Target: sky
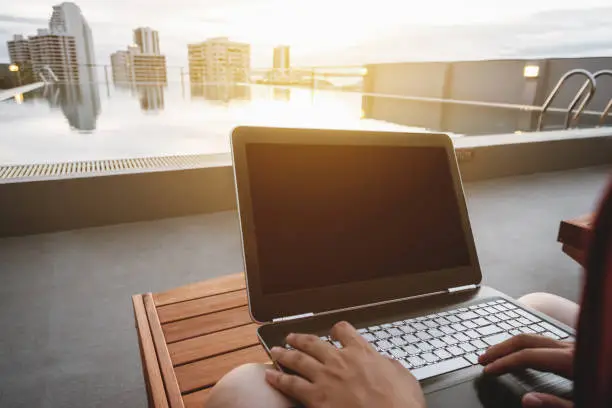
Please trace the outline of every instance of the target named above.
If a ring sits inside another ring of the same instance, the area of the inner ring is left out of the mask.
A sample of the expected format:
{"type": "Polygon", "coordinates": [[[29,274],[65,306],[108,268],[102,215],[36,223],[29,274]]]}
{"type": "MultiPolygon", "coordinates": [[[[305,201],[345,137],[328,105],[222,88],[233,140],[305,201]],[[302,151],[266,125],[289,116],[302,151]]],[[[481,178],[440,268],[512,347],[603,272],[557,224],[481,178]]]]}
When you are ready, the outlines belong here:
{"type": "MultiPolygon", "coordinates": [[[[78,4],[93,31],[97,63],[109,64],[109,55],[116,50],[123,49],[132,41],[132,29],[139,26],[149,26],[159,31],[161,51],[166,54],[168,66],[187,66],[187,43],[199,42],[211,37],[225,36],[252,44],[252,66],[266,67],[272,64],[272,48],[279,44],[290,44],[294,65],[332,65],[390,61],[499,58],[519,56],[557,56],[612,55],[612,2],[608,0],[435,0],[425,1],[397,0],[104,0],[78,0],[78,4]]],[[[59,2],[51,0],[0,0],[0,61],[8,61],[8,54],[5,43],[14,34],[34,35],[36,28],[46,26],[53,5],[59,2]]]]}

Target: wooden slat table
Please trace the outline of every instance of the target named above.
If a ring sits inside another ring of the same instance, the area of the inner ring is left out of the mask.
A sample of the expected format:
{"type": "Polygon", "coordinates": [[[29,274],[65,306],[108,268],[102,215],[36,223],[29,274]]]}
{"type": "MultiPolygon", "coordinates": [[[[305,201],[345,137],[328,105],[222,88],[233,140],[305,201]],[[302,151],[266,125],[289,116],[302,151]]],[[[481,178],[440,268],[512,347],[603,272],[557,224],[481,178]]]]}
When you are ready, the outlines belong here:
{"type": "Polygon", "coordinates": [[[248,312],[244,275],[236,274],[205,281],[174,289],[162,293],[135,295],[132,298],[143,368],[143,372],[150,407],[204,407],[210,389],[223,375],[235,367],[248,362],[269,362],[268,356],[258,342],[256,336],[257,325],[253,323],[248,312]]]}
{"type": "Polygon", "coordinates": [[[594,214],[588,214],[574,219],[561,221],[557,240],[562,243],[562,251],[565,253],[584,267],[586,259],[586,252],[594,220],[594,214]]]}

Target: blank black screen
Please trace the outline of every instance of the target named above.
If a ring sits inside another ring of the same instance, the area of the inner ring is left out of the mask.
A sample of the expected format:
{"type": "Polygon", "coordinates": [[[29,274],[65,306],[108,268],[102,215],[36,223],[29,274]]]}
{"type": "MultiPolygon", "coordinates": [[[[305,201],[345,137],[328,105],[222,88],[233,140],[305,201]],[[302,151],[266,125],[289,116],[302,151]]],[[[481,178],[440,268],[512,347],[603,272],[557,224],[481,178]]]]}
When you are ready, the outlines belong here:
{"type": "Polygon", "coordinates": [[[470,265],[469,252],[461,221],[461,216],[445,149],[435,147],[300,145],[259,143],[246,145],[247,158],[260,280],[263,294],[272,294],[429,271],[434,271],[470,265]]]}

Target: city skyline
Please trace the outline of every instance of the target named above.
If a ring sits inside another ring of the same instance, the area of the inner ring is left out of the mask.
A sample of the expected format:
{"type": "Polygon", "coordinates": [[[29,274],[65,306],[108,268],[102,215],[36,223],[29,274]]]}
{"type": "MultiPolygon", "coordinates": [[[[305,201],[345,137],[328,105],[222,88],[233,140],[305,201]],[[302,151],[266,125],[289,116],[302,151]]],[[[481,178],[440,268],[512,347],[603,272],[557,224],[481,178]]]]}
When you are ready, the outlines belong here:
{"type": "MultiPolygon", "coordinates": [[[[612,46],[604,40],[611,37],[612,28],[605,26],[612,13],[612,8],[594,9],[608,4],[603,0],[586,0],[577,5],[565,0],[532,2],[518,0],[509,5],[492,4],[477,0],[469,0],[459,6],[453,2],[439,2],[433,5],[421,4],[414,7],[395,0],[380,0],[375,8],[363,7],[368,4],[313,0],[304,8],[302,2],[280,5],[278,0],[263,0],[256,5],[242,0],[227,2],[211,0],[197,4],[184,0],[156,3],[150,7],[142,8],[133,0],[125,1],[125,11],[118,15],[98,1],[82,0],[77,3],[90,23],[96,37],[96,59],[108,65],[108,56],[114,51],[127,45],[125,39],[135,26],[154,26],[161,34],[161,47],[167,56],[169,66],[187,66],[186,44],[220,36],[252,44],[253,67],[271,67],[273,46],[286,43],[292,47],[292,59],[296,65],[320,65],[375,62],[382,60],[406,60],[479,59],[531,55],[554,56],[596,54],[612,54],[612,46]],[[417,40],[424,36],[431,41],[426,50],[417,40]],[[397,47],[397,39],[405,39],[406,46],[397,47]],[[562,34],[579,32],[565,40],[562,34]],[[562,11],[573,6],[579,11],[562,11]],[[537,13],[545,13],[543,17],[533,18],[537,13]],[[405,13],[396,13],[400,7],[405,13]],[[96,36],[97,31],[105,34],[96,36]]],[[[0,0],[3,12],[0,16],[0,39],[4,44],[12,34],[33,35],[41,20],[48,20],[51,7],[58,2],[43,0],[34,0],[25,7],[17,3],[0,0]]],[[[0,51],[0,60],[8,60],[6,48],[0,51]]]]}

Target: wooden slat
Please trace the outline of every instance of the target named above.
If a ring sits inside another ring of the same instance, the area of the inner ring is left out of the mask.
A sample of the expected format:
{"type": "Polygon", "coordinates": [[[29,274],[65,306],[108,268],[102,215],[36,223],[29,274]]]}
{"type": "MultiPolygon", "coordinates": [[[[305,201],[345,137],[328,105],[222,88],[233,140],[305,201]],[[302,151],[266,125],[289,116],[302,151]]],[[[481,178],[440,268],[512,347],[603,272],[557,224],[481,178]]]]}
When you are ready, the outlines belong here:
{"type": "Polygon", "coordinates": [[[585,261],[586,263],[586,251],[580,250],[568,245],[564,244],[562,247],[562,251],[569,256],[574,260],[584,267],[586,266],[585,261]]]}
{"type": "Polygon", "coordinates": [[[258,324],[250,324],[248,325],[234,328],[170,344],[168,348],[172,361],[175,366],[204,359],[212,356],[233,351],[239,349],[257,345],[258,341],[256,332],[258,324]]]}
{"type": "Polygon", "coordinates": [[[169,290],[165,292],[157,293],[153,295],[156,306],[160,306],[190,300],[237,290],[245,288],[245,279],[243,273],[239,273],[208,280],[169,290]]]}
{"type": "Polygon", "coordinates": [[[232,369],[246,363],[264,363],[269,361],[267,354],[260,345],[255,346],[229,353],[177,367],[175,369],[181,392],[186,393],[197,389],[204,388],[216,383],[221,377],[232,369]]]}
{"type": "Polygon", "coordinates": [[[158,408],[168,408],[168,403],[160,369],[158,362],[149,324],[143,300],[142,295],[134,295],[132,299],[140,347],[143,370],[149,398],[149,405],[158,408]]]}
{"type": "Polygon", "coordinates": [[[182,340],[230,328],[247,324],[251,322],[252,320],[249,314],[247,305],[236,308],[201,316],[199,316],[162,325],[162,329],[164,333],[167,343],[171,343],[182,340]]]}
{"type": "Polygon", "coordinates": [[[247,305],[246,290],[241,290],[236,292],[232,292],[191,300],[169,305],[158,307],[157,312],[162,323],[166,323],[180,320],[200,315],[208,314],[242,306],[247,305]]]}
{"type": "Polygon", "coordinates": [[[183,396],[183,400],[186,408],[204,408],[210,392],[213,388],[205,388],[207,389],[200,390],[183,396]]]}
{"type": "Polygon", "coordinates": [[[146,311],[157,356],[164,382],[165,389],[169,404],[171,408],[183,408],[184,406],[177,380],[163,334],[158,316],[155,307],[154,301],[151,293],[146,293],[143,298],[146,311]]]}
{"type": "Polygon", "coordinates": [[[588,238],[591,232],[594,219],[594,214],[588,214],[575,219],[561,221],[558,234],[557,240],[562,243],[571,247],[581,250],[585,250],[588,243],[588,238]]]}

